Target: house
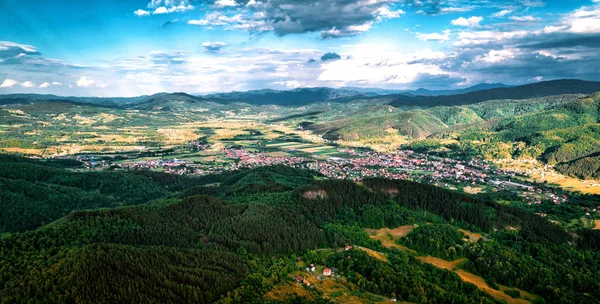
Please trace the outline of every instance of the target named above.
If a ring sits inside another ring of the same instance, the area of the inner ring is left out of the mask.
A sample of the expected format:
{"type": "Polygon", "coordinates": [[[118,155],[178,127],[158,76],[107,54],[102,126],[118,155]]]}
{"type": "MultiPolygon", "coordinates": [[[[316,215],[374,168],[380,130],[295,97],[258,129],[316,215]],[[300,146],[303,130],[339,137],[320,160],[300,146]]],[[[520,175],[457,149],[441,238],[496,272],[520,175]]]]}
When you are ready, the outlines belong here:
{"type": "Polygon", "coordinates": [[[311,286],[311,283],[306,279],[304,279],[303,282],[303,284],[307,286],[311,286]]]}
{"type": "Polygon", "coordinates": [[[325,268],[323,271],[323,275],[326,276],[331,276],[332,274],[332,270],[328,268],[325,268]]]}
{"type": "Polygon", "coordinates": [[[345,247],[345,251],[347,251],[351,249],[353,247],[348,245],[346,246],[345,247]]]}
{"type": "Polygon", "coordinates": [[[304,280],[305,279],[301,276],[297,276],[296,279],[297,283],[299,284],[303,282],[304,280]]]}
{"type": "Polygon", "coordinates": [[[306,268],[308,272],[314,272],[316,269],[314,265],[315,264],[311,264],[306,268]]]}

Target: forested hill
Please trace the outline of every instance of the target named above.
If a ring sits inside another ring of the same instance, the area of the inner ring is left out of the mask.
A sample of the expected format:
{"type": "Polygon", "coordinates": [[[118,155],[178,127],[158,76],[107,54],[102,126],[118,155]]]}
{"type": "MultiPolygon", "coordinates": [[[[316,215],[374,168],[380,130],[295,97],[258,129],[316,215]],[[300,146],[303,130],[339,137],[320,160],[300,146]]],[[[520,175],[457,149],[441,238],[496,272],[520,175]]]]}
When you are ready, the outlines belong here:
{"type": "Polygon", "coordinates": [[[395,107],[412,107],[417,106],[422,108],[426,108],[438,106],[455,106],[473,104],[490,100],[521,99],[525,99],[543,97],[567,94],[590,94],[600,91],[600,82],[596,82],[579,80],[553,80],[519,86],[504,88],[496,88],[453,95],[428,97],[415,100],[402,96],[391,101],[389,104],[395,107]]]}
{"type": "Polygon", "coordinates": [[[325,180],[311,172],[278,166],[261,168],[224,175],[190,179],[144,172],[72,172],[76,164],[56,164],[30,160],[4,159],[3,167],[11,166],[16,175],[2,178],[2,225],[8,227],[5,211],[27,206],[26,212],[10,212],[13,228],[22,232],[4,235],[0,240],[0,297],[3,303],[43,302],[88,303],[94,302],[119,303],[211,303],[332,303],[337,297],[318,288],[301,288],[294,280],[297,273],[306,273],[302,263],[314,263],[335,268],[341,282],[353,290],[355,296],[391,298],[411,302],[444,303],[497,303],[497,298],[462,280],[454,271],[437,268],[422,260],[426,255],[459,261],[456,265],[474,276],[481,276],[491,285],[519,298],[520,290],[529,292],[539,301],[555,303],[600,303],[600,236],[597,231],[581,230],[574,233],[526,210],[480,198],[408,181],[366,180],[361,184],[342,180],[325,180]],[[364,229],[394,228],[407,225],[417,228],[391,246],[374,239],[364,229]],[[44,210],[61,209],[67,216],[39,228],[27,231],[32,226],[20,225],[31,214],[44,214],[44,210]],[[133,206],[116,207],[109,202],[102,210],[90,205],[68,205],[66,201],[93,194],[90,202],[106,196],[133,206]],[[468,241],[458,227],[487,236],[477,241],[468,241]],[[273,294],[295,286],[301,289],[282,298],[273,298],[273,294]],[[358,246],[347,251],[337,249],[347,245],[358,246]],[[62,193],[71,193],[58,206],[62,193]],[[43,194],[54,198],[44,200],[43,194]]]}

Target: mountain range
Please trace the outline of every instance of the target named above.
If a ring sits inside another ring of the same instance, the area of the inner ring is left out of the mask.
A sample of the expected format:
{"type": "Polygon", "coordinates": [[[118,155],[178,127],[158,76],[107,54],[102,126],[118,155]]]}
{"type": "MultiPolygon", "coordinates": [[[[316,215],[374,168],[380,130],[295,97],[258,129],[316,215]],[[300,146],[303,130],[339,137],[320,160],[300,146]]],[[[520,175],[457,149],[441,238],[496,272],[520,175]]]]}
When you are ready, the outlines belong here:
{"type": "Polygon", "coordinates": [[[421,89],[410,91],[403,91],[349,87],[337,89],[333,88],[299,88],[285,91],[271,90],[271,89],[201,95],[192,95],[185,93],[160,93],[148,96],[142,96],[126,98],[120,97],[101,98],[97,97],[66,97],[53,95],[21,94],[0,95],[0,105],[61,101],[65,102],[86,103],[110,107],[141,109],[170,109],[169,104],[174,102],[186,104],[194,104],[206,102],[211,102],[223,104],[242,103],[253,105],[303,106],[321,102],[331,102],[344,103],[364,99],[389,99],[389,104],[395,107],[424,107],[460,105],[471,104],[489,100],[512,99],[523,99],[566,94],[589,94],[600,90],[600,82],[595,82],[579,80],[554,80],[518,86],[510,86],[502,84],[482,84],[459,90],[433,90],[421,89]]]}

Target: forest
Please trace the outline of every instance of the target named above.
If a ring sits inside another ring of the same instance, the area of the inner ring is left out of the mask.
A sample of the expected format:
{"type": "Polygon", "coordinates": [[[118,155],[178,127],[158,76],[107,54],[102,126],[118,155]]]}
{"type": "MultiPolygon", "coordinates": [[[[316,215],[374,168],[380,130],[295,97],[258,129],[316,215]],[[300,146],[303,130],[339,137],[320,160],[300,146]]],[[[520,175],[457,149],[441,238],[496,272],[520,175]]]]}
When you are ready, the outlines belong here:
{"type": "Polygon", "coordinates": [[[306,261],[335,268],[339,276],[357,288],[357,293],[368,293],[415,303],[496,303],[501,301],[464,280],[452,270],[438,268],[419,259],[427,255],[448,261],[464,260],[458,268],[483,278],[491,286],[505,286],[518,299],[520,290],[533,294],[539,303],[600,303],[600,234],[595,230],[583,229],[570,231],[522,208],[496,202],[486,197],[469,195],[409,181],[370,178],[359,184],[344,180],[327,180],[317,173],[280,166],[263,167],[226,174],[192,178],[144,171],[121,172],[117,171],[89,172],[77,169],[79,164],[3,157],[2,190],[0,225],[4,234],[0,239],[0,298],[2,303],[112,303],[116,302],[157,303],[173,302],[190,303],[335,303],[335,297],[311,288],[302,294],[293,294],[282,300],[269,300],[266,296],[271,290],[294,283],[293,274],[303,270],[297,261],[306,261]],[[367,233],[366,229],[394,228],[407,225],[416,227],[408,234],[395,240],[397,247],[384,244],[367,233]],[[465,237],[463,229],[486,236],[476,241],[465,237]],[[367,250],[378,253],[385,258],[372,256],[367,250]]]}

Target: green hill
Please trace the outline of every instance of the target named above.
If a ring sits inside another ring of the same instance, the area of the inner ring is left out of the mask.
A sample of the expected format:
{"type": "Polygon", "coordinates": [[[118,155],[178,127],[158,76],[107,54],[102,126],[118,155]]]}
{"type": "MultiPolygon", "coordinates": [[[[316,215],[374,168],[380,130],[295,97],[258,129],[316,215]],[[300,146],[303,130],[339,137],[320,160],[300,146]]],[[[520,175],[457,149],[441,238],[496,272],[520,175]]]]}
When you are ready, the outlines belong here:
{"type": "MultiPolygon", "coordinates": [[[[306,271],[295,263],[311,262],[334,267],[343,280],[360,287],[356,295],[367,292],[404,301],[449,303],[496,303],[492,297],[453,273],[419,261],[416,255],[429,255],[452,259],[464,259],[461,268],[488,281],[527,291],[549,302],[598,303],[600,256],[596,249],[600,236],[584,229],[573,235],[560,226],[520,208],[409,181],[374,179],[366,180],[360,185],[350,181],[319,180],[310,172],[280,167],[256,169],[189,183],[167,175],[149,178],[172,191],[182,190],[166,199],[158,199],[134,206],[73,211],[63,218],[33,230],[0,237],[0,297],[4,303],[23,302],[118,302],[263,303],[267,293],[278,286],[289,286],[295,273],[306,271]],[[367,235],[365,228],[379,229],[415,224],[421,227],[398,241],[415,252],[387,248],[367,235]],[[487,234],[487,238],[474,242],[467,242],[458,227],[487,234]],[[372,257],[361,249],[332,251],[347,244],[365,247],[384,256],[384,260],[372,257]],[[197,195],[198,186],[210,182],[211,196],[197,195]],[[519,227],[515,231],[504,227],[519,227]]],[[[19,166],[27,165],[32,174],[21,174],[19,180],[39,179],[61,183],[80,184],[72,174],[36,161],[12,159],[19,166]]],[[[149,184],[129,184],[122,195],[129,197],[147,188],[149,184]]],[[[124,174],[117,172],[104,172],[103,180],[122,180],[124,174]]],[[[313,290],[309,296],[325,304],[328,295],[313,290]]],[[[34,182],[22,185],[28,191],[39,191],[34,182]]],[[[296,302],[310,302],[305,295],[297,295],[296,302]]],[[[82,192],[93,188],[82,187],[82,192]]]]}

